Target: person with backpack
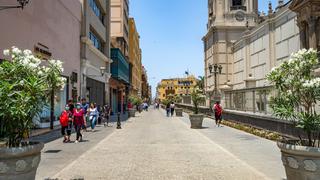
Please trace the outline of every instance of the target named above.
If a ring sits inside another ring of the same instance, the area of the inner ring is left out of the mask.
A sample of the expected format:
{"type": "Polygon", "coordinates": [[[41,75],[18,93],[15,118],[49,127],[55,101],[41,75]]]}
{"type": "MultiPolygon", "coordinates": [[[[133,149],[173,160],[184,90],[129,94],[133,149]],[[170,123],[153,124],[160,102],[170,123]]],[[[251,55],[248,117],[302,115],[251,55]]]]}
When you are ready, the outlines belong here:
{"type": "Polygon", "coordinates": [[[72,127],[72,111],[71,113],[70,108],[68,104],[67,106],[66,104],[65,109],[61,114],[60,119],[61,129],[61,133],[64,137],[63,143],[65,143],[70,142],[70,138],[72,127]]]}
{"type": "Polygon", "coordinates": [[[214,104],[213,109],[215,116],[215,121],[217,126],[220,127],[220,126],[222,119],[222,108],[219,101],[218,101],[214,104]]]}

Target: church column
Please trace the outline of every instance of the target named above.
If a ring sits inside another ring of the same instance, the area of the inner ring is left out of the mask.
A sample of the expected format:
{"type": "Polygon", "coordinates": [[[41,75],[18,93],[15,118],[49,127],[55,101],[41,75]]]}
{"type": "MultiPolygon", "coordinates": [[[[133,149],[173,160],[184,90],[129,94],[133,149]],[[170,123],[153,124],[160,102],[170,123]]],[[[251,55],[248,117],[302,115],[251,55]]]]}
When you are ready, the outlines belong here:
{"type": "Polygon", "coordinates": [[[318,17],[316,26],[317,38],[317,50],[320,51],[320,17],[318,17]]]}
{"type": "Polygon", "coordinates": [[[317,40],[316,35],[317,33],[316,28],[317,22],[317,18],[313,16],[312,16],[308,19],[309,33],[309,48],[317,49],[317,40]]]}
{"type": "Polygon", "coordinates": [[[299,28],[300,38],[300,46],[301,50],[303,48],[307,48],[307,43],[306,39],[307,41],[306,37],[307,39],[306,30],[307,30],[306,27],[306,23],[304,22],[302,22],[298,20],[298,24],[297,22],[299,28]]]}

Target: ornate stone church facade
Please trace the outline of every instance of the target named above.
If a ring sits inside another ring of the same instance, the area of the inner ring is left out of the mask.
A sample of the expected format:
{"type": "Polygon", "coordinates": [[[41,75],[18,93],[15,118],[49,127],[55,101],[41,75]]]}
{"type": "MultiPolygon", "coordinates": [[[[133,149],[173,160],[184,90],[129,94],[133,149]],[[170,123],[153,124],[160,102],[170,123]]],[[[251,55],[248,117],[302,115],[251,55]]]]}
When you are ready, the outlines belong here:
{"type": "MultiPolygon", "coordinates": [[[[265,13],[258,13],[258,0],[208,0],[208,13],[207,34],[203,37],[205,58],[205,89],[207,97],[207,106],[211,106],[214,101],[220,100],[226,109],[256,113],[269,114],[271,111],[268,106],[268,101],[269,97],[273,92],[272,87],[266,80],[265,76],[271,69],[290,57],[291,53],[298,51],[301,48],[312,48],[320,50],[320,0],[292,0],[286,3],[282,0],[279,0],[274,10],[271,3],[269,6],[269,11],[265,13]],[[221,73],[214,73],[214,64],[223,66],[221,73]],[[215,74],[217,77],[215,82],[215,74]]],[[[315,71],[320,74],[319,70],[315,71]]]]}

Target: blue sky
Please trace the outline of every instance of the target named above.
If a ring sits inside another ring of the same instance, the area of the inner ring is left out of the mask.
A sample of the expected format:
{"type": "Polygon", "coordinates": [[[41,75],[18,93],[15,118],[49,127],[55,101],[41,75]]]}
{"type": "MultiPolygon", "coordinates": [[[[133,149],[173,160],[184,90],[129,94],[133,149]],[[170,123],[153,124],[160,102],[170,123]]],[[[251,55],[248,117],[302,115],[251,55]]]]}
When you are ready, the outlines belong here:
{"type": "MultiPolygon", "coordinates": [[[[155,89],[158,82],[164,78],[179,77],[183,76],[185,71],[188,70],[196,76],[203,75],[204,60],[203,45],[201,38],[206,34],[207,12],[207,0],[130,0],[130,16],[135,18],[138,31],[140,35],[140,40],[142,52],[142,61],[147,70],[149,81],[152,86],[153,97],[155,94],[155,89]]],[[[259,10],[262,11],[267,12],[269,0],[259,0],[259,10]]],[[[277,4],[278,0],[271,0],[274,8],[277,4]]]]}

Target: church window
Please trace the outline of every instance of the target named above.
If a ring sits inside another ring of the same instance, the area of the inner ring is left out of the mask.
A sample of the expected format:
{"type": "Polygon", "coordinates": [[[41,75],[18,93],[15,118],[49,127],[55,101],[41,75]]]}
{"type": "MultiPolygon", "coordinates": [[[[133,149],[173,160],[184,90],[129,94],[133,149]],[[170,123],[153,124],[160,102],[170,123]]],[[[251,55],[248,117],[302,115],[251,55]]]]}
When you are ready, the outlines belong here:
{"type": "Polygon", "coordinates": [[[232,6],[242,6],[242,0],[232,0],[232,6]]]}

